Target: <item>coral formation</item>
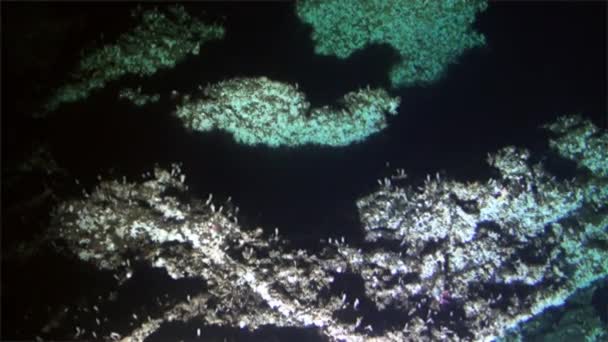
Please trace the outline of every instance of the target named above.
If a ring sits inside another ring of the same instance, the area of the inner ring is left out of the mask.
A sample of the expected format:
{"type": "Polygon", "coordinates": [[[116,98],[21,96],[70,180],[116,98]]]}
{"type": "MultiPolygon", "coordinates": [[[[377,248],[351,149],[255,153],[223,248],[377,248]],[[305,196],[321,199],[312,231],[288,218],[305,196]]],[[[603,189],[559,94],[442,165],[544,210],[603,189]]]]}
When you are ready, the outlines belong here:
{"type": "Polygon", "coordinates": [[[454,62],[465,50],[485,44],[485,39],[483,35],[474,31],[471,26],[477,13],[486,10],[487,2],[482,0],[427,1],[426,0],[370,1],[331,0],[327,1],[306,0],[297,2],[297,15],[304,22],[312,26],[316,53],[323,55],[331,55],[343,59],[347,58],[354,52],[364,48],[371,44],[389,44],[401,55],[401,60],[390,72],[391,81],[394,87],[418,83],[429,83],[439,78],[449,64],[454,62]]]}
{"type": "MultiPolygon", "coordinates": [[[[318,254],[289,249],[277,230],[265,233],[261,228],[245,229],[238,224],[237,208],[229,201],[215,203],[211,194],[206,200],[185,199],[185,177],[176,166],[171,172],[158,169],[142,183],[103,181],[92,194],[85,194],[85,198],[62,203],[55,212],[52,238],[65,241],[70,252],[101,269],[111,270],[120,284],[131,277],[134,263],[144,263],[164,270],[175,279],[194,277],[204,282],[206,290],[177,303],[160,314],[145,319],[134,316],[134,329],[113,332],[115,339],[125,335],[124,341],[141,341],[158,329],[164,321],[189,321],[252,329],[267,325],[290,327],[314,327],[333,341],[435,341],[489,341],[549,307],[562,304],[571,294],[608,274],[608,228],[606,178],[595,167],[590,176],[561,181],[550,175],[540,163],[532,164],[528,150],[507,147],[488,157],[488,163],[500,171],[500,177],[484,182],[464,183],[430,176],[420,188],[397,186],[406,177],[399,171],[393,181],[386,179],[375,192],[357,201],[366,236],[365,241],[350,246],[345,238],[329,241],[318,254]],[[332,294],[331,289],[336,279],[347,274],[358,277],[363,281],[366,296],[359,298],[332,294]],[[371,313],[401,312],[381,328],[371,313]]],[[[552,140],[552,146],[561,152],[570,133],[563,124],[576,120],[585,128],[593,125],[575,116],[555,122],[553,131],[562,135],[552,140]]],[[[606,150],[596,150],[593,162],[577,160],[581,166],[607,163],[606,150]]],[[[580,135],[583,140],[593,138],[605,143],[605,135],[580,135]]]]}
{"type": "Polygon", "coordinates": [[[219,25],[208,25],[195,18],[191,17],[181,5],[170,6],[166,13],[156,8],[144,11],[139,6],[131,15],[140,23],[134,29],[121,35],[114,44],[107,44],[100,48],[85,52],[76,69],[72,74],[69,80],[50,97],[45,106],[44,114],[55,110],[62,104],[79,101],[88,97],[92,91],[102,88],[109,82],[116,80],[128,74],[137,75],[141,77],[149,76],[164,68],[172,68],[189,54],[198,55],[201,45],[211,40],[224,38],[224,29],[219,25]]]}
{"type": "Polygon", "coordinates": [[[305,95],[297,86],[271,80],[265,77],[256,78],[235,78],[205,87],[201,99],[187,101],[178,107],[175,114],[184,122],[185,126],[200,131],[208,131],[214,129],[221,129],[230,132],[237,142],[250,145],[263,144],[274,147],[281,146],[296,146],[306,144],[314,144],[336,146],[342,146],[361,141],[386,127],[386,114],[396,115],[400,101],[400,97],[393,97],[381,89],[362,89],[346,94],[341,100],[342,108],[325,106],[312,109],[305,95]]]}

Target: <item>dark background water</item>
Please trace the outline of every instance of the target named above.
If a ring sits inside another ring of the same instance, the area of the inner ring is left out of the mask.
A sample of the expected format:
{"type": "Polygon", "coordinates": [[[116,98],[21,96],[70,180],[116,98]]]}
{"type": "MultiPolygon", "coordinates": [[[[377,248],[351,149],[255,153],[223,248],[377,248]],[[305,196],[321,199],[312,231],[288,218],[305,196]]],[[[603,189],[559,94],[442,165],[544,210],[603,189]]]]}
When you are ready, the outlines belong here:
{"type": "MultiPolygon", "coordinates": [[[[373,46],[345,60],[314,55],[309,28],[298,22],[291,3],[186,3],[191,14],[205,10],[204,18],[223,21],[227,33],[225,39],[204,45],[199,56],[191,57],[172,70],[165,70],[143,80],[131,77],[110,83],[106,89],[95,93],[84,103],[65,106],[45,120],[28,120],[28,116],[78,59],[78,51],[102,33],[108,42],[132,25],[127,14],[133,4],[107,3],[3,3],[2,52],[2,150],[3,162],[9,163],[26,155],[33,139],[47,142],[59,165],[89,188],[96,184],[96,175],[110,172],[134,180],[154,166],[180,162],[193,193],[205,198],[210,191],[220,200],[231,196],[240,209],[241,219],[246,228],[258,225],[271,229],[277,225],[283,233],[303,246],[314,247],[321,237],[345,235],[350,241],[361,238],[355,200],[375,190],[377,179],[387,176],[396,168],[404,168],[414,183],[429,173],[445,172],[448,176],[465,181],[493,175],[484,162],[486,154],[507,145],[525,146],[541,155],[546,153],[546,135],[537,127],[563,114],[580,113],[606,128],[606,4],[602,2],[494,2],[478,18],[475,28],[486,35],[487,46],[466,52],[438,82],[421,87],[400,88],[391,92],[403,97],[398,116],[390,118],[389,128],[362,143],[340,148],[310,146],[294,148],[251,147],[236,144],[227,133],[188,133],[170,114],[175,105],[163,99],[158,105],[141,109],[115,101],[118,88],[140,84],[145,90],[165,94],[174,89],[187,94],[198,86],[237,76],[264,76],[285,82],[297,82],[314,105],[329,104],[345,93],[367,85],[388,87],[388,71],[398,56],[389,46],[373,46]]],[[[12,197],[3,193],[3,202],[10,202],[12,197]]]]}

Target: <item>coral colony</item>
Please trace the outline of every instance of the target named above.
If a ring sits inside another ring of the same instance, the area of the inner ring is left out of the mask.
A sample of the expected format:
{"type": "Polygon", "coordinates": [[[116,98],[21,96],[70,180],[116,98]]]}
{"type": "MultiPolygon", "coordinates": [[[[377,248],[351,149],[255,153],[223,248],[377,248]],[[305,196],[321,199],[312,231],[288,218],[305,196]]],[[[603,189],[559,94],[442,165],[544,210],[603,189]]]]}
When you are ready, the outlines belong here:
{"type": "MultiPolygon", "coordinates": [[[[106,44],[102,48],[85,52],[78,66],[64,86],[59,88],[48,100],[43,111],[37,115],[43,116],[64,104],[84,100],[95,90],[102,88],[109,82],[130,74],[142,77],[151,75],[162,69],[172,68],[189,54],[198,55],[201,45],[210,40],[221,39],[224,35],[223,27],[216,25],[207,25],[191,17],[182,6],[172,6],[166,13],[156,9],[144,11],[139,7],[130,14],[141,23],[131,31],[120,36],[115,44],[106,44]]],[[[131,90],[127,90],[120,96],[129,98],[133,96],[131,90]]]]}
{"type": "MultiPolygon", "coordinates": [[[[529,151],[508,147],[488,156],[488,163],[499,171],[500,176],[485,182],[462,183],[431,175],[419,189],[398,185],[404,173],[396,173],[394,182],[387,178],[379,182],[378,190],[360,199],[357,204],[366,233],[366,245],[354,247],[343,237],[330,240],[316,256],[304,250],[287,250],[279,231],[245,230],[238,225],[237,207],[229,200],[223,203],[215,202],[211,193],[207,199],[181,201],[177,193],[188,191],[178,165],[171,170],[156,169],[139,183],[114,180],[101,182],[95,190],[81,199],[63,202],[55,211],[53,237],[64,240],[72,252],[100,269],[114,271],[119,284],[132,276],[134,263],[145,263],[165,270],[173,278],[195,277],[204,280],[207,291],[179,302],[159,316],[134,318],[135,329],[123,332],[125,341],[141,341],[156,331],[163,322],[199,320],[206,323],[254,329],[264,325],[291,327],[316,327],[331,340],[372,341],[492,340],[508,329],[554,305],[560,305],[571,293],[608,274],[608,220],[607,153],[608,135],[577,116],[566,116],[547,127],[557,134],[550,144],[566,158],[571,158],[588,172],[587,176],[560,182],[547,173],[542,164],[531,164],[529,151]],[[336,277],[345,273],[356,274],[364,280],[366,298],[324,295],[336,277]],[[373,322],[359,307],[363,301],[382,310],[388,309],[402,311],[401,321],[382,331],[374,329],[373,322]],[[337,315],[347,309],[355,313],[352,320],[339,320],[337,315]],[[579,150],[575,157],[568,152],[579,150]]],[[[93,330],[76,337],[91,337],[93,330]]]]}
{"type": "MultiPolygon", "coordinates": [[[[219,202],[211,195],[198,199],[187,196],[186,176],[177,164],[169,171],[158,167],[135,182],[124,179],[101,180],[93,192],[61,202],[54,210],[48,239],[62,242],[62,251],[113,274],[119,287],[133,275],[135,263],[165,270],[173,279],[196,279],[205,290],[174,301],[154,315],[132,314],[131,327],[109,330],[95,317],[74,325],[74,339],[102,338],[125,341],[142,341],[171,320],[254,330],[264,325],[315,328],[330,341],[490,341],[550,306],[560,305],[569,295],[608,274],[608,134],[578,115],[564,116],[546,127],[552,135],[549,146],[561,156],[578,164],[579,176],[569,180],[557,180],[541,162],[532,162],[531,153],[524,148],[506,147],[488,155],[487,162],[498,174],[489,180],[466,183],[430,174],[422,186],[413,188],[401,169],[392,177],[379,180],[377,190],[356,201],[366,240],[356,246],[346,237],[335,237],[322,244],[321,252],[289,249],[278,228],[240,226],[237,205],[230,200],[219,202]],[[346,274],[361,278],[365,294],[359,297],[329,292],[335,279],[346,274]],[[373,313],[394,312],[382,326],[377,325],[373,313]]],[[[362,141],[387,127],[387,114],[396,115],[401,100],[384,89],[366,87],[343,95],[341,106],[312,107],[298,86],[261,77],[235,77],[200,88],[201,94],[190,94],[178,105],[174,113],[186,127],[196,131],[224,130],[240,144],[295,147],[308,144],[342,146],[362,141]]],[[[484,44],[485,37],[471,29],[476,14],[486,9],[486,1],[393,1],[311,0],[296,3],[297,17],[311,26],[316,53],[344,58],[369,44],[384,43],[393,46],[402,59],[389,74],[394,87],[435,81],[464,50],[484,44]]],[[[148,76],[163,68],[171,68],[188,54],[197,54],[207,41],[223,38],[224,28],[195,20],[179,5],[165,11],[151,10],[132,13],[142,23],[118,38],[117,43],[86,53],[71,80],[50,99],[45,111],[53,111],[63,103],[83,100],[94,90],[127,74],[148,76]]],[[[158,101],[160,97],[129,88],[117,96],[141,106],[158,101]]],[[[101,303],[90,303],[96,313],[101,303]]]]}
{"type": "Polygon", "coordinates": [[[401,60],[390,72],[391,84],[396,87],[418,83],[431,83],[442,75],[449,64],[453,62],[466,50],[485,44],[484,35],[474,31],[471,26],[477,13],[484,11],[488,4],[483,0],[464,1],[460,0],[430,1],[365,1],[331,0],[329,1],[298,1],[296,12],[300,19],[313,27],[312,38],[315,44],[315,52],[321,55],[329,55],[344,59],[348,57],[354,52],[370,44],[388,44],[399,53],[401,60]]]}
{"type": "Polygon", "coordinates": [[[383,129],[387,126],[385,114],[395,115],[400,101],[399,97],[391,97],[385,90],[368,88],[346,94],[343,98],[343,109],[326,107],[312,108],[306,100],[305,94],[298,90],[296,86],[269,80],[265,77],[231,79],[205,88],[203,92],[203,100],[187,102],[178,108],[176,114],[187,127],[201,131],[207,131],[217,128],[231,132],[237,142],[250,145],[265,144],[273,147],[283,145],[294,146],[306,144],[321,144],[333,146],[342,146],[364,140],[370,135],[383,129]]]}

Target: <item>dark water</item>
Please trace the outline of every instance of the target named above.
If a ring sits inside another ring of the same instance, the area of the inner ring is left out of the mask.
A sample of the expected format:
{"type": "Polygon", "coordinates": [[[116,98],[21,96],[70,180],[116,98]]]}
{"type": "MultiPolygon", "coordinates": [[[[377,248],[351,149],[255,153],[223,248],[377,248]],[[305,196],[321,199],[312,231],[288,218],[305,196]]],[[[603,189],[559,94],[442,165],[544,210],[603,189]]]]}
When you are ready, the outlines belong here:
{"type": "MultiPolygon", "coordinates": [[[[226,133],[187,133],[171,115],[172,104],[165,101],[154,107],[138,109],[114,101],[116,90],[126,85],[142,84],[144,90],[164,94],[173,89],[186,93],[201,85],[236,76],[265,76],[279,81],[297,82],[314,105],[328,104],[349,91],[368,85],[388,87],[388,72],[397,55],[387,46],[373,46],[344,61],[314,55],[308,28],[297,21],[291,3],[234,3],[186,4],[191,13],[206,9],[205,18],[218,19],[225,15],[226,39],[202,47],[200,56],[187,59],[171,71],[162,71],[145,81],[129,78],[114,82],[82,104],[68,105],[44,121],[30,121],[26,114],[57,84],[77,58],[79,49],[102,31],[107,42],[129,27],[128,14],[129,4],[33,4],[3,3],[2,148],[3,163],[21,158],[34,139],[47,141],[58,163],[89,188],[95,185],[97,174],[105,175],[110,171],[134,179],[154,166],[180,162],[194,194],[204,197],[211,191],[217,199],[231,196],[240,209],[245,228],[259,225],[269,228],[277,226],[298,245],[314,248],[321,237],[344,235],[355,241],[361,237],[355,203],[356,199],[375,190],[376,180],[403,167],[414,183],[429,173],[442,172],[461,181],[492,176],[492,171],[483,164],[486,154],[507,145],[527,146],[540,156],[546,154],[546,137],[538,126],[562,114],[580,113],[606,128],[606,5],[602,2],[494,2],[478,19],[476,29],[486,35],[488,46],[467,52],[456,64],[449,67],[444,78],[428,86],[397,89],[392,92],[402,97],[399,116],[390,119],[389,128],[360,144],[342,148],[309,147],[276,149],[237,145],[226,133]],[[45,27],[45,34],[31,35],[38,27],[45,27]]],[[[53,277],[51,272],[18,278],[21,286],[6,303],[16,305],[16,297],[29,293],[39,278],[53,277]]],[[[3,192],[3,202],[10,203],[16,194],[3,192]]],[[[44,308],[50,290],[37,301],[44,308]]],[[[13,311],[3,305],[3,321],[13,311]]],[[[44,263],[33,267],[37,272],[46,269],[44,263]]],[[[3,324],[8,336],[16,330],[3,324]]],[[[29,271],[9,268],[14,273],[29,271]]]]}

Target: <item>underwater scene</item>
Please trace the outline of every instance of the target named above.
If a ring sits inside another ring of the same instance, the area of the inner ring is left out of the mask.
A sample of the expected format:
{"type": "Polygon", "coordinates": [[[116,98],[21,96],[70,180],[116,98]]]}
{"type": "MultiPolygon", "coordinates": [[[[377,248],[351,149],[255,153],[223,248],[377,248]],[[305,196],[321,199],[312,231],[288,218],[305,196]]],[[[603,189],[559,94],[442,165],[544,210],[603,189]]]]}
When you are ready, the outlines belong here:
{"type": "Polygon", "coordinates": [[[2,110],[1,341],[336,341],[608,341],[608,175],[607,2],[598,1],[372,0],[302,0],[274,2],[2,2],[2,110]]]}

